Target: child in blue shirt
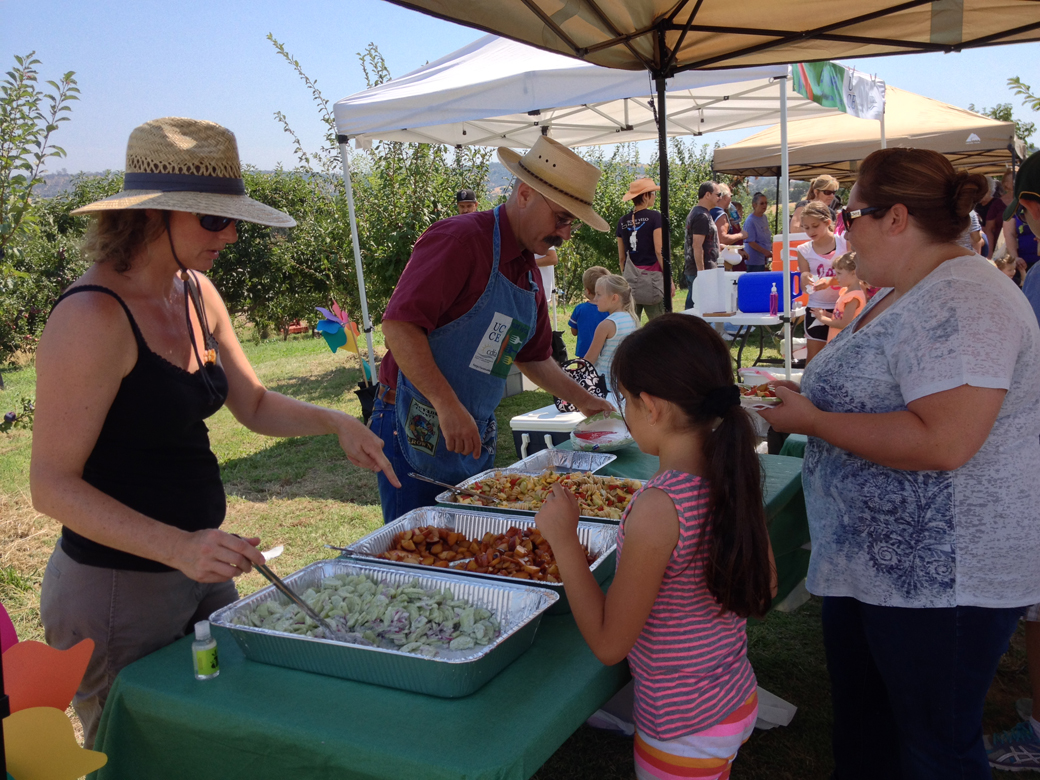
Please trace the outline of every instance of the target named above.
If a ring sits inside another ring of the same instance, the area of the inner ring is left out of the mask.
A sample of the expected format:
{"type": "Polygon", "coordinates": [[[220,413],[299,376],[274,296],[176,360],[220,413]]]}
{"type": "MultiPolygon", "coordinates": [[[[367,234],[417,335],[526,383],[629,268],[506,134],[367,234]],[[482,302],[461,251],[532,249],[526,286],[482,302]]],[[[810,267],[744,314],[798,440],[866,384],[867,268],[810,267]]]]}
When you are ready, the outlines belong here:
{"type": "Polygon", "coordinates": [[[595,289],[597,281],[602,277],[608,276],[610,272],[604,266],[592,266],[583,273],[583,284],[587,301],[579,304],[575,308],[569,320],[572,335],[577,335],[576,356],[580,357],[585,355],[591,345],[597,326],[608,316],[610,312],[601,312],[592,301],[595,296],[595,289]]]}

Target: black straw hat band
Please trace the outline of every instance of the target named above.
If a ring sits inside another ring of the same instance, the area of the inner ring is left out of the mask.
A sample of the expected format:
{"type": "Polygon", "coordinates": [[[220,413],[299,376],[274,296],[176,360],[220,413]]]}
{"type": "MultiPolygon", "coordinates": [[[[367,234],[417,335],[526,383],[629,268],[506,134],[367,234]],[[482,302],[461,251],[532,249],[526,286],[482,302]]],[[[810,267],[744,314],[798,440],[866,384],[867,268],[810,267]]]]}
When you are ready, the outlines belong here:
{"type": "Polygon", "coordinates": [[[236,195],[245,195],[244,179],[184,174],[136,173],[124,173],[123,191],[136,190],[148,190],[168,192],[191,192],[236,195]]]}

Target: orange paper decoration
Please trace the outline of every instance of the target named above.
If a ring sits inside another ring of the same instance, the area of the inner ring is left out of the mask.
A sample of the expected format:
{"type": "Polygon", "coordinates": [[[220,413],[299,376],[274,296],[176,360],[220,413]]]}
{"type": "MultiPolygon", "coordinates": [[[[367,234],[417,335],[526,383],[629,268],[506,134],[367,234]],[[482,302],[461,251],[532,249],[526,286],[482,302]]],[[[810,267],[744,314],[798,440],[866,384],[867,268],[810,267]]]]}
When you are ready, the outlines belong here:
{"type": "MultiPolygon", "coordinates": [[[[50,707],[62,714],[68,708],[85,672],[94,648],[94,641],[88,638],[63,651],[35,641],[25,641],[15,644],[2,655],[4,680],[12,713],[31,708],[50,707]]],[[[14,773],[17,780],[26,780],[14,773]]]]}

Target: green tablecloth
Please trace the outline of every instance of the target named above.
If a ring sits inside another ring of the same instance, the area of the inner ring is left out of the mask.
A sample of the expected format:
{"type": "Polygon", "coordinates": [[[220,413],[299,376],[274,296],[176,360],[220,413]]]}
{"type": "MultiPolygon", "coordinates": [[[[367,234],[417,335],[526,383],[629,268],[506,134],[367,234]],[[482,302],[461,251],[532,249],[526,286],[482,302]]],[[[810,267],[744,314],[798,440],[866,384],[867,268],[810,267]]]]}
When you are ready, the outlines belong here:
{"type": "MultiPolygon", "coordinates": [[[[544,617],[532,647],[480,690],[464,699],[446,700],[249,662],[226,630],[214,629],[220,648],[220,677],[206,682],[193,678],[188,637],[123,669],[108,697],[95,748],[108,754],[109,763],[96,774],[96,780],[173,780],[240,777],[252,780],[405,778],[487,780],[523,780],[530,777],[586,719],[629,680],[627,664],[605,667],[593,656],[570,615],[544,617]]],[[[766,476],[766,500],[783,595],[804,575],[805,512],[801,497],[800,460],[762,455],[766,476]]],[[[630,448],[604,472],[647,479],[657,469],[657,459],[630,448]]]]}
{"type": "MultiPolygon", "coordinates": [[[[759,455],[765,477],[764,492],[771,540],[778,571],[778,594],[773,603],[781,602],[806,575],[810,554],[809,550],[803,548],[810,540],[801,481],[802,459],[781,455],[759,455]]],[[[634,444],[614,453],[618,458],[596,473],[646,480],[659,469],[658,457],[642,453],[634,444]]],[[[571,442],[566,442],[556,449],[572,449],[571,442]]]]}
{"type": "Polygon", "coordinates": [[[468,698],[448,700],[315,675],[247,661],[229,633],[217,628],[221,675],[210,681],[195,681],[191,668],[190,636],[131,665],[120,673],[107,702],[95,748],[108,754],[108,764],[97,773],[97,780],[167,780],[245,778],[249,780],[399,778],[490,780],[523,780],[530,777],[594,711],[629,680],[627,663],[605,668],[590,652],[570,615],[544,617],[533,646],[489,683],[468,698]]]}
{"type": "Polygon", "coordinates": [[[791,434],[784,442],[779,453],[780,455],[800,458],[804,457],[804,453],[807,445],[807,436],[798,434],[791,434]]]}

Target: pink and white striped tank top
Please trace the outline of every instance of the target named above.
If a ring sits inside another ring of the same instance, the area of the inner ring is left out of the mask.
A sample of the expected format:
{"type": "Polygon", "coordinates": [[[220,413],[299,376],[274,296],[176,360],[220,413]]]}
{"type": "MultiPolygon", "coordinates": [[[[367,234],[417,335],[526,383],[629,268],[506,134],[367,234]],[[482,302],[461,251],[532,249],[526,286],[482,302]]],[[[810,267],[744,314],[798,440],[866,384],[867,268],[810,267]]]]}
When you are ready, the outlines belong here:
{"type": "MultiPolygon", "coordinates": [[[[677,471],[667,471],[650,479],[645,488],[659,488],[673,500],[680,521],[679,539],[667,567],[654,606],[628,658],[635,685],[635,721],[640,730],[656,740],[670,740],[714,727],[750,698],[756,689],[756,678],[747,657],[746,621],[730,611],[722,611],[706,584],[704,572],[709,550],[707,535],[709,492],[704,479],[677,471]]],[[[636,493],[624,514],[617,536],[617,559],[620,564],[629,509],[637,502],[641,491],[636,493]]]]}

